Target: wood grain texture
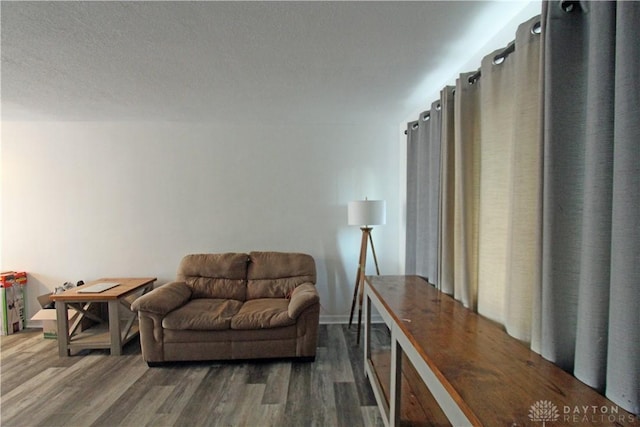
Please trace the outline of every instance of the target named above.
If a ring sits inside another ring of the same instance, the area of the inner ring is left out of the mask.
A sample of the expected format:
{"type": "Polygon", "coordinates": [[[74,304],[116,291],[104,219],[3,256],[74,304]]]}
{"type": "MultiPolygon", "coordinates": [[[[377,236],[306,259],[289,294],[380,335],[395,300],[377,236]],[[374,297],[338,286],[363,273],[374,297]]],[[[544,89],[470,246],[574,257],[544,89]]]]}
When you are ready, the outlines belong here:
{"type": "Polygon", "coordinates": [[[116,300],[124,297],[131,293],[135,292],[152,284],[158,279],[155,278],[103,278],[78,287],[74,287],[59,294],[53,294],[49,297],[54,301],[79,302],[94,301],[103,301],[116,300]],[[118,283],[120,285],[104,291],[96,293],[84,293],[80,291],[102,282],[118,283]]]}
{"type": "Polygon", "coordinates": [[[318,349],[315,363],[283,361],[177,363],[155,368],[148,368],[140,356],[139,340],[135,339],[125,346],[122,357],[109,356],[108,350],[85,350],[78,355],[66,358],[58,358],[56,341],[43,339],[41,330],[29,330],[0,338],[0,426],[222,426],[277,427],[296,426],[384,426],[367,381],[363,379],[362,349],[355,346],[355,333],[342,325],[320,325],[318,349]]]}
{"type": "MultiPolygon", "coordinates": [[[[566,421],[570,424],[573,419],[565,420],[565,408],[616,408],[615,425],[635,425],[640,419],[618,407],[606,398],[507,334],[501,326],[469,310],[449,296],[442,293],[417,276],[369,276],[367,280],[371,288],[394,319],[396,323],[451,396],[465,413],[477,418],[479,425],[493,426],[506,425],[512,426],[530,425],[529,410],[537,401],[551,401],[560,411],[559,423],[566,421]]],[[[610,418],[596,413],[588,417],[589,425],[612,425],[610,418]]]]}

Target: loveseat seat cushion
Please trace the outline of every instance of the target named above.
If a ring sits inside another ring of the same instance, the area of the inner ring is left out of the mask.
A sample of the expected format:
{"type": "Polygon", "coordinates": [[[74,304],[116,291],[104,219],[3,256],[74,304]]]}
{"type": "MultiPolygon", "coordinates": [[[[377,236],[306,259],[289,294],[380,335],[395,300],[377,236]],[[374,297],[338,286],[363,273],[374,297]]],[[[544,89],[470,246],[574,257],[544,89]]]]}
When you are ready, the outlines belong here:
{"type": "Polygon", "coordinates": [[[225,330],[230,328],[232,317],[238,313],[242,306],[242,302],[231,299],[218,299],[200,298],[191,300],[181,307],[171,312],[163,318],[162,323],[163,328],[175,330],[225,330]]]}
{"type": "Polygon", "coordinates": [[[224,253],[220,254],[194,254],[185,256],[180,263],[177,275],[177,280],[186,282],[193,290],[192,298],[210,298],[231,299],[242,301],[246,300],[246,281],[249,255],[242,253],[224,253]]]}
{"type": "Polygon", "coordinates": [[[263,299],[255,299],[246,301],[231,320],[231,328],[238,330],[262,329],[282,327],[295,324],[295,320],[290,318],[288,314],[288,310],[289,300],[277,298],[265,298],[263,299]]]}
{"type": "Polygon", "coordinates": [[[247,291],[246,300],[261,298],[288,298],[297,286],[305,282],[315,283],[316,279],[315,261],[310,255],[298,253],[266,252],[250,252],[249,257],[249,263],[247,275],[247,291]]]}

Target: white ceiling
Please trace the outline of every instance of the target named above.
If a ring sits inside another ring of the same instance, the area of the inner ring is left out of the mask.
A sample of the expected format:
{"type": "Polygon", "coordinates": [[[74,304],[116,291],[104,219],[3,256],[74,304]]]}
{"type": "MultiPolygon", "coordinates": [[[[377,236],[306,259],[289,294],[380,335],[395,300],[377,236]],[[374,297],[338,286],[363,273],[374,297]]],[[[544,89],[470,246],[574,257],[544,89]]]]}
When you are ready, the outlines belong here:
{"type": "Polygon", "coordinates": [[[390,120],[397,123],[432,100],[416,98],[413,93],[433,70],[477,51],[521,5],[510,2],[457,1],[434,2],[1,2],[1,88],[3,120],[73,120],[233,122],[252,121],[274,123],[359,123],[366,120],[390,120]]]}

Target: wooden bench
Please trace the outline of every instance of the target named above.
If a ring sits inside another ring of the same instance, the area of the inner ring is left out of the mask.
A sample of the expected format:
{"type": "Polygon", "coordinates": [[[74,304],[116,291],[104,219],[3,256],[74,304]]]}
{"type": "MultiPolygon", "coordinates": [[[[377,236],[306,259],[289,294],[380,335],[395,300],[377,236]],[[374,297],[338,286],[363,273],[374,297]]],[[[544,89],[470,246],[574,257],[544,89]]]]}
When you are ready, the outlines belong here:
{"type": "Polygon", "coordinates": [[[364,295],[365,325],[365,372],[371,384],[386,425],[523,426],[548,425],[586,426],[640,425],[640,418],[622,409],[588,386],[531,350],[524,344],[507,334],[501,326],[473,312],[417,276],[371,276],[366,279],[364,295]],[[379,314],[390,332],[388,345],[382,345],[372,321],[379,314]]]}

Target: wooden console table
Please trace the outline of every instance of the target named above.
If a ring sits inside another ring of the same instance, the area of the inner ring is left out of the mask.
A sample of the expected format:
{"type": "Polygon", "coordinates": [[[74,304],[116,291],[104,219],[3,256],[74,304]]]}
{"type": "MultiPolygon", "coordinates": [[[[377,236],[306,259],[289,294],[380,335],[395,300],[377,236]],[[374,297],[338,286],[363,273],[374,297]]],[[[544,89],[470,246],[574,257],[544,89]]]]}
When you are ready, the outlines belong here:
{"type": "Polygon", "coordinates": [[[365,282],[365,372],[371,384],[386,425],[521,426],[551,425],[580,426],[640,425],[640,417],[627,412],[552,363],[546,360],[506,333],[501,326],[473,312],[417,276],[368,276],[365,282]],[[376,310],[390,331],[390,349],[376,348],[372,344],[372,310],[376,310]]]}
{"type": "Polygon", "coordinates": [[[71,350],[90,349],[110,349],[110,355],[121,355],[123,346],[139,333],[137,322],[137,314],[130,311],[131,297],[136,297],[151,290],[157,278],[104,278],[79,287],[70,289],[60,294],[51,295],[51,299],[56,302],[57,318],[57,328],[59,355],[63,357],[69,356],[71,350]],[[108,323],[88,310],[93,303],[108,303],[108,323]],[[119,283],[116,287],[97,293],[84,293],[80,291],[100,282],[108,282],[119,283]],[[75,321],[70,329],[66,310],[71,306],[81,314],[75,321]],[[97,325],[81,332],[77,333],[80,323],[84,317],[92,319],[97,325]],[[121,304],[127,309],[122,319],[120,308],[121,304]]]}

